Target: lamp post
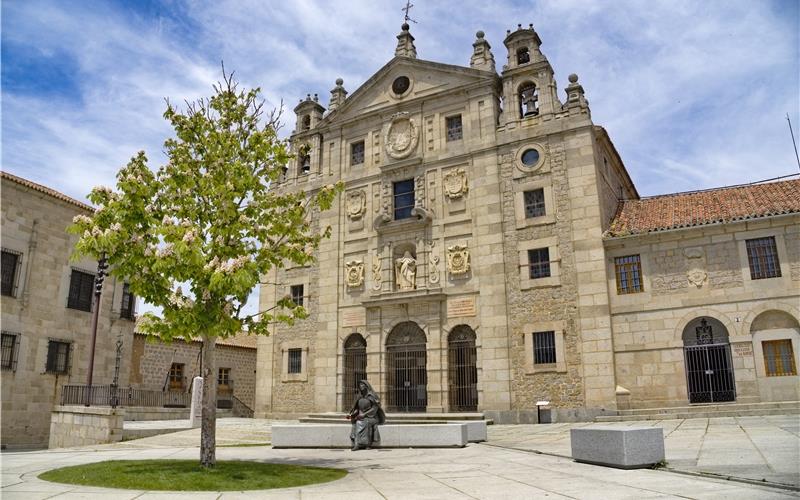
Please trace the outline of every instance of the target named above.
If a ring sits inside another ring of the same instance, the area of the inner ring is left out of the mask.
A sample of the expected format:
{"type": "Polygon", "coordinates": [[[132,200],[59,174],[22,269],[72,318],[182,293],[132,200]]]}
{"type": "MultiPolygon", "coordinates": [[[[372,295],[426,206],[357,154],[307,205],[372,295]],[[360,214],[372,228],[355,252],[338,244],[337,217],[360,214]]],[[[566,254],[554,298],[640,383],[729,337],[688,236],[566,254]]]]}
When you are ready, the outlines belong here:
{"type": "Polygon", "coordinates": [[[92,332],[91,337],[90,349],[85,406],[90,406],[92,389],[94,359],[97,330],[101,296],[103,283],[108,266],[105,253],[104,252],[98,262],[98,271],[95,278],[94,299],[94,308],[92,318],[91,328],[92,332]]]}

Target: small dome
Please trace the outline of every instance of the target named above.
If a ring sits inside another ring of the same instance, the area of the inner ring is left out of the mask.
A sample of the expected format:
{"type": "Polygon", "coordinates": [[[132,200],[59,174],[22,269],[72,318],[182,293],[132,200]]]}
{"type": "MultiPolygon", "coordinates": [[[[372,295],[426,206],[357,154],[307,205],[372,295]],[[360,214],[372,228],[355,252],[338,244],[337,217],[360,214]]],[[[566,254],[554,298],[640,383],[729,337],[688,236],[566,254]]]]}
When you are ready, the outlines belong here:
{"type": "Polygon", "coordinates": [[[574,73],[573,73],[569,75],[568,78],[571,83],[577,83],[578,79],[578,75],[574,73]]]}
{"type": "Polygon", "coordinates": [[[341,78],[337,78],[335,82],[337,86],[339,86],[343,85],[343,79],[341,78]]]}
{"type": "Polygon", "coordinates": [[[485,35],[485,33],[481,30],[480,30],[476,32],[476,37],[479,39],[483,39],[485,35]]]}

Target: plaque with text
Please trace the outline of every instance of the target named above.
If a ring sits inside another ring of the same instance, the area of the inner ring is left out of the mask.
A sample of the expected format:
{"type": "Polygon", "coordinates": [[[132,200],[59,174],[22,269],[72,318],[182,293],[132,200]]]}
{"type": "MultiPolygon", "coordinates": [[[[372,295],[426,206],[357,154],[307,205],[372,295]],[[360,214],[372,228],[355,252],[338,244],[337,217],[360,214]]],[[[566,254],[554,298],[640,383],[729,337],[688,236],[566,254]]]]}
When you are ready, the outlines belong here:
{"type": "Polygon", "coordinates": [[[474,297],[462,297],[458,298],[452,298],[447,301],[447,314],[448,318],[455,317],[476,316],[476,302],[474,297]]]}
{"type": "Polygon", "coordinates": [[[366,324],[366,316],[364,308],[355,308],[353,309],[348,309],[342,312],[342,326],[347,327],[362,326],[366,324]]]}

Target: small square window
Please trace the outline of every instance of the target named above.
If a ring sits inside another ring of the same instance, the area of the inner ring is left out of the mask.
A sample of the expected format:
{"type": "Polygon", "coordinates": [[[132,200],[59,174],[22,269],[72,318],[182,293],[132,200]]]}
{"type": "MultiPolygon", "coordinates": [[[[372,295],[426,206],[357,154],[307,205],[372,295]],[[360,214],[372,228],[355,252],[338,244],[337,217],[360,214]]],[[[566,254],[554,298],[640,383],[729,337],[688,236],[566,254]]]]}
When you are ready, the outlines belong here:
{"type": "Polygon", "coordinates": [[[548,248],[543,248],[537,249],[528,250],[529,270],[529,277],[532,279],[545,278],[551,276],[550,260],[548,248]]]}
{"type": "Polygon", "coordinates": [[[399,220],[411,217],[411,212],[414,207],[415,202],[414,183],[414,178],[402,181],[396,182],[393,185],[394,203],[394,219],[399,220]]]}
{"type": "Polygon", "coordinates": [[[776,244],[774,237],[759,238],[746,240],[746,247],[751,276],[752,281],[753,280],[777,277],[781,277],[781,273],[776,244]]]}
{"type": "Polygon", "coordinates": [[[766,375],[770,377],[777,376],[793,376],[797,374],[792,344],[791,339],[780,339],[782,340],[762,341],[762,348],[763,351],[766,375]]]}
{"type": "Polygon", "coordinates": [[[184,369],[185,365],[182,363],[172,363],[169,374],[169,389],[175,391],[180,391],[184,390],[185,386],[184,381],[184,369]]]}
{"type": "Polygon", "coordinates": [[[288,363],[287,372],[290,374],[298,374],[302,372],[302,348],[293,348],[288,350],[288,363]]]}
{"type": "Polygon", "coordinates": [[[69,308],[85,311],[91,311],[92,307],[92,298],[94,287],[95,276],[94,274],[72,269],[67,306],[69,308]]]}
{"type": "Polygon", "coordinates": [[[300,284],[298,285],[292,285],[290,288],[290,295],[292,300],[296,306],[303,306],[304,300],[304,285],[300,284]]]}
{"type": "Polygon", "coordinates": [[[351,144],[351,165],[358,165],[364,163],[365,151],[365,145],[364,141],[359,141],[351,144]]]}
{"type": "Polygon", "coordinates": [[[533,332],[534,365],[539,364],[551,364],[556,363],[556,356],[555,335],[555,331],[547,331],[543,332],[533,332]]]}
{"type": "Polygon", "coordinates": [[[135,296],[130,292],[128,283],[124,283],[122,293],[122,299],[120,313],[120,317],[126,319],[132,320],[135,319],[135,296]]]}
{"type": "Polygon", "coordinates": [[[461,115],[455,115],[457,116],[447,117],[446,120],[446,141],[449,142],[459,140],[461,140],[463,136],[463,132],[461,115]]]}
{"type": "Polygon", "coordinates": [[[531,218],[540,217],[546,215],[545,206],[544,188],[540,188],[524,192],[524,200],[525,218],[531,218]]]}
{"type": "Polygon", "coordinates": [[[62,341],[50,340],[48,344],[47,358],[46,363],[45,372],[55,374],[68,374],[70,365],[69,363],[70,359],[71,343],[62,341]]]}
{"type": "Polygon", "coordinates": [[[2,284],[0,288],[0,293],[5,296],[15,296],[17,271],[21,254],[6,250],[2,250],[1,265],[2,263],[2,284]]]}
{"type": "Polygon", "coordinates": [[[15,370],[16,366],[18,338],[18,335],[6,332],[2,332],[2,340],[1,344],[2,350],[2,363],[0,367],[3,370],[15,370]]]}
{"type": "Polygon", "coordinates": [[[630,255],[632,256],[615,257],[615,269],[617,292],[619,294],[626,294],[642,292],[643,286],[641,276],[641,266],[640,255],[630,255]]]}

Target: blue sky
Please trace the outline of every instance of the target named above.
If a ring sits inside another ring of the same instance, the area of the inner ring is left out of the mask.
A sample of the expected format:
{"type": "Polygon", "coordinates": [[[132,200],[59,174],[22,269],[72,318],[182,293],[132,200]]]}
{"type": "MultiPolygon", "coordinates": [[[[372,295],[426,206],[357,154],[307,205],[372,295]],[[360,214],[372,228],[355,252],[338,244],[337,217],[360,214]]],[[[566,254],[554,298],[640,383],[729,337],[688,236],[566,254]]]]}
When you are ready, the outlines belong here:
{"type": "MultiPolygon", "coordinates": [[[[287,2],[162,0],[134,1],[67,1],[11,0],[2,2],[2,168],[83,200],[93,184],[112,184],[114,174],[139,149],[147,151],[155,167],[162,161],[161,144],[171,131],[162,117],[165,96],[176,102],[210,94],[222,60],[248,86],[261,86],[270,105],[287,104],[285,132],[294,121],[290,108],[306,93],[318,93],[325,103],[338,76],[351,93],[392,57],[402,17],[402,0],[292,1],[287,2]]],[[[484,30],[498,61],[504,60],[504,30],[532,22],[543,40],[543,50],[554,67],[562,98],[567,74],[575,72],[586,90],[595,122],[606,127],[640,191],[647,195],[747,182],[798,172],[785,117],[788,112],[797,130],[800,87],[800,12],[797,0],[635,1],[447,1],[416,0],[411,16],[420,22],[411,26],[420,58],[467,66],[475,31],[484,30]]]]}

